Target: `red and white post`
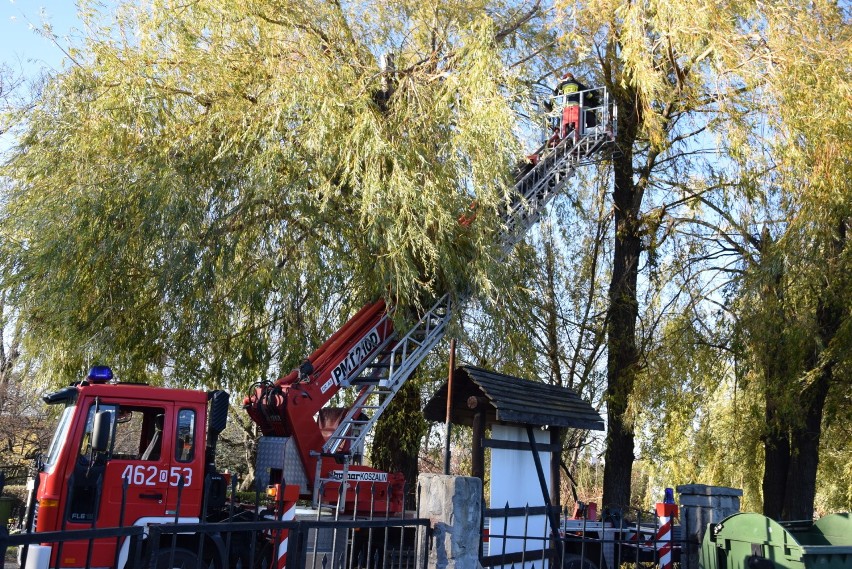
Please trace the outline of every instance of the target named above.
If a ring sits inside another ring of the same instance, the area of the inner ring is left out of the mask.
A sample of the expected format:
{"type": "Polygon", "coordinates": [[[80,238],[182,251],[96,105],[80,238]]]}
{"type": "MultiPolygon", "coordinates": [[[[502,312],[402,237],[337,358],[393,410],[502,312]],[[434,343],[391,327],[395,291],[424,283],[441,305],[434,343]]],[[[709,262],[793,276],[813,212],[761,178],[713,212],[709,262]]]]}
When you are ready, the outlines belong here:
{"type": "MultiPolygon", "coordinates": [[[[279,521],[292,521],[295,517],[296,505],[299,497],[300,487],[297,485],[286,484],[288,485],[275,485],[274,490],[275,494],[277,514],[276,517],[279,521]]],[[[285,569],[287,564],[286,559],[288,544],[289,530],[283,529],[274,532],[278,544],[277,559],[277,569],[285,569]]]]}
{"type": "Polygon", "coordinates": [[[655,544],[660,569],[672,569],[673,565],[672,544],[672,531],[673,519],[678,517],[678,508],[674,501],[673,490],[666,487],[664,501],[656,504],[656,513],[659,519],[659,528],[656,535],[655,544]]]}

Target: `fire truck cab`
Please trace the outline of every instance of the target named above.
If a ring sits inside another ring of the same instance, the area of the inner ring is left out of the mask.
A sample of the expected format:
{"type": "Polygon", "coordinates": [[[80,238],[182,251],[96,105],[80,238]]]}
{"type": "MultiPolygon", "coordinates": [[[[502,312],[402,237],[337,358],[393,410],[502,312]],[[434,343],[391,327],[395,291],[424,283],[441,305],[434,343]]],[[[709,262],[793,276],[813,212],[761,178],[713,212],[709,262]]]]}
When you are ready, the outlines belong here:
{"type": "MultiPolygon", "coordinates": [[[[201,511],[206,496],[207,513],[219,510],[224,502],[227,485],[226,477],[216,471],[213,459],[217,438],[224,426],[228,403],[227,393],[220,391],[209,392],[151,387],[143,384],[111,383],[112,373],[106,366],[95,366],[85,380],[44,396],[45,403],[64,406],[52,441],[34,482],[30,526],[38,532],[181,522],[199,522],[206,514],[201,511]]],[[[88,546],[87,542],[68,542],[61,547],[61,560],[56,550],[51,553],[51,566],[75,567],[85,564],[88,546]]],[[[117,543],[114,538],[95,541],[90,566],[112,566],[126,551],[116,551],[117,543]]]]}

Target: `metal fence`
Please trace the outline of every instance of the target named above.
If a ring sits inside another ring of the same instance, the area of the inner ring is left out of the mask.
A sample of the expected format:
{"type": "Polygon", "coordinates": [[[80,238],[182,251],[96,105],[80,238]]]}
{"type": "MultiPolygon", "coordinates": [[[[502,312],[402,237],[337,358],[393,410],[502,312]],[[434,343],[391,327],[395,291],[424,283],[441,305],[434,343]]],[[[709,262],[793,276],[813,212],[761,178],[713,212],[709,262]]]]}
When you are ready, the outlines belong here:
{"type": "MultiPolygon", "coordinates": [[[[431,532],[430,521],[419,518],[419,510],[408,514],[404,511],[398,516],[393,516],[388,510],[389,502],[385,501],[385,511],[376,511],[371,507],[367,515],[343,514],[337,502],[325,500],[325,483],[318,488],[319,507],[311,513],[309,517],[302,516],[290,531],[287,556],[288,566],[310,569],[352,568],[365,569],[425,568],[431,532]]],[[[376,487],[375,483],[352,483],[356,506],[363,501],[373,504],[376,487]]],[[[341,495],[336,489],[331,492],[332,497],[341,495]]],[[[417,486],[417,501],[419,505],[420,486],[417,486]]],[[[407,486],[403,491],[404,496],[408,494],[407,486]]]]}
{"type": "Polygon", "coordinates": [[[290,532],[287,558],[289,566],[313,569],[338,567],[371,569],[390,568],[426,568],[428,525],[426,520],[409,519],[391,523],[386,520],[364,521],[302,521],[290,532]]]}
{"type": "MultiPolygon", "coordinates": [[[[5,526],[0,527],[0,550],[5,554],[8,548],[19,547],[19,558],[44,553],[38,546],[49,544],[50,567],[68,566],[69,562],[61,563],[63,551],[75,547],[86,552],[70,564],[76,567],[92,567],[95,550],[106,545],[115,551],[110,566],[137,568],[189,567],[257,569],[278,568],[280,559],[285,559],[287,568],[336,569],[384,569],[425,568],[431,527],[428,520],[418,518],[416,513],[393,515],[386,511],[372,512],[368,516],[343,515],[336,504],[322,504],[317,508],[296,509],[296,513],[282,520],[280,507],[276,516],[260,498],[264,495],[256,491],[254,504],[239,503],[235,479],[231,486],[231,498],[221,511],[217,521],[204,521],[197,523],[162,523],[158,525],[132,525],[116,528],[101,528],[35,533],[10,533],[5,526]]],[[[354,489],[366,500],[375,493],[368,483],[354,489]]]]}
{"type": "Polygon", "coordinates": [[[672,523],[670,532],[665,532],[660,518],[653,513],[636,510],[611,510],[604,512],[601,521],[571,518],[567,509],[544,506],[511,507],[507,504],[504,508],[488,509],[484,511],[486,526],[481,559],[483,568],[539,569],[557,567],[563,569],[618,569],[629,565],[646,568],[656,566],[667,569],[685,567],[681,562],[681,554],[695,548],[698,543],[692,543],[679,525],[672,523]]]}

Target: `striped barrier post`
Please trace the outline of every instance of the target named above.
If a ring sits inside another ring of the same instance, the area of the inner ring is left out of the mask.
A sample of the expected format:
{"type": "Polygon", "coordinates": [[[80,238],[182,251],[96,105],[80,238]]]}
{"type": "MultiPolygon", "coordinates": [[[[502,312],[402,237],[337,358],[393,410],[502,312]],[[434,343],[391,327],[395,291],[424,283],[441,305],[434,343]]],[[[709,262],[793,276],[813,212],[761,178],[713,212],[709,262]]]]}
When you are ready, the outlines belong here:
{"type": "Polygon", "coordinates": [[[672,542],[672,530],[673,518],[678,517],[678,508],[674,501],[673,492],[671,488],[666,488],[665,493],[664,502],[656,504],[656,513],[659,519],[659,528],[657,532],[655,543],[659,565],[659,569],[673,569],[672,542]]]}
{"type": "MultiPolygon", "coordinates": [[[[295,519],[295,513],[300,489],[298,485],[280,485],[276,484],[274,489],[277,506],[279,512],[277,517],[279,521],[291,521],[295,519]]],[[[288,545],[289,530],[285,529],[275,530],[273,532],[278,542],[277,563],[277,569],[285,569],[287,565],[286,560],[288,545]]]]}

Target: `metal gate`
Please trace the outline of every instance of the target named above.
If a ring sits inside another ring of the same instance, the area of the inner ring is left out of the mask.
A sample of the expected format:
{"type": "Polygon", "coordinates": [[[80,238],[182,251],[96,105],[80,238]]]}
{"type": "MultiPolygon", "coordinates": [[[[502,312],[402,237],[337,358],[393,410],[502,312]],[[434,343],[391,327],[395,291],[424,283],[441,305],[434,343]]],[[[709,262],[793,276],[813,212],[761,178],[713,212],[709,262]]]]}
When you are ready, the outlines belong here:
{"type": "Polygon", "coordinates": [[[488,524],[480,563],[484,568],[539,569],[553,567],[564,569],[618,569],[628,564],[634,567],[672,569],[680,566],[681,551],[691,544],[687,543],[679,525],[664,526],[654,513],[632,509],[622,516],[622,510],[608,510],[599,521],[570,518],[567,510],[555,506],[511,507],[507,504],[504,508],[485,509],[484,514],[488,524]],[[555,525],[559,529],[555,535],[551,528],[555,525]]]}

